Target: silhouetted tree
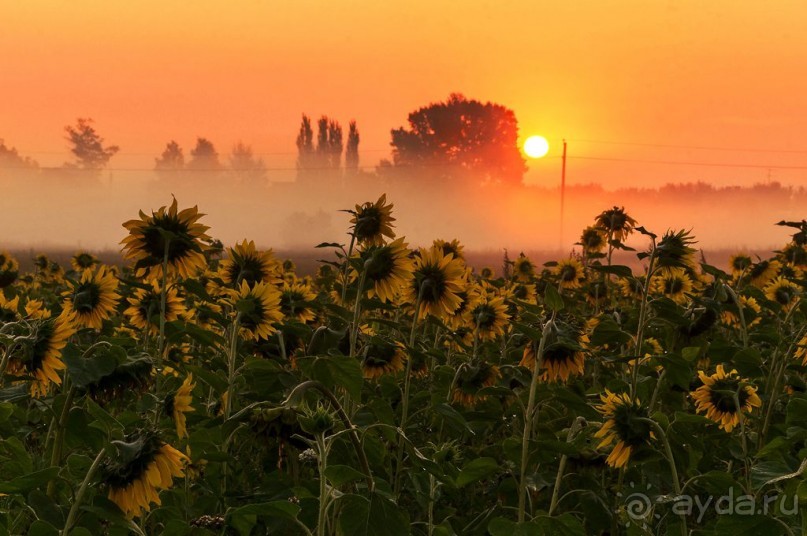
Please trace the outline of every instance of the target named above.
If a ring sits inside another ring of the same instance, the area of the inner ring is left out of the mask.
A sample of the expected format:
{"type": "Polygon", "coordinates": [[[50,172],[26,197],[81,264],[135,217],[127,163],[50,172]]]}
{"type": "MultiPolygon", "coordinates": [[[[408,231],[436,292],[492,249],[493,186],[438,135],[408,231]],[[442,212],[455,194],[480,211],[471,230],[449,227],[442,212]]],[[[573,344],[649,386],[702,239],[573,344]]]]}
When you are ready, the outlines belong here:
{"type": "Polygon", "coordinates": [[[196,145],[190,152],[191,158],[187,165],[187,169],[198,171],[216,172],[221,170],[222,166],[219,160],[219,156],[212,142],[207,139],[202,137],[198,137],[196,145]]]}
{"type": "Polygon", "coordinates": [[[266,168],[262,159],[255,158],[251,147],[240,142],[233,148],[229,158],[230,168],[235,178],[247,184],[256,185],[266,183],[266,168]]]}
{"type": "Polygon", "coordinates": [[[0,138],[0,174],[9,175],[19,174],[33,171],[38,169],[38,163],[28,157],[21,157],[16,148],[6,146],[4,140],[0,138]]]}
{"type": "Polygon", "coordinates": [[[514,112],[503,106],[492,103],[466,99],[462,94],[452,94],[446,102],[434,103],[410,113],[408,117],[409,129],[402,128],[392,129],[393,162],[382,162],[379,173],[386,173],[402,171],[409,175],[413,174],[434,180],[465,179],[486,182],[516,184],[521,183],[526,168],[525,161],[517,145],[518,127],[514,112]]]}
{"type": "Polygon", "coordinates": [[[349,129],[345,151],[345,168],[348,173],[355,174],[358,172],[359,162],[358,145],[359,147],[360,137],[355,120],[349,123],[349,129]]]}
{"type": "Polygon", "coordinates": [[[168,178],[176,177],[185,167],[184,156],[183,151],[176,141],[171,140],[167,145],[160,158],[155,158],[155,170],[161,177],[168,178]]]}
{"type": "Polygon", "coordinates": [[[296,141],[296,145],[298,149],[297,167],[298,173],[298,177],[304,176],[310,173],[312,169],[316,164],[316,155],[313,143],[313,130],[311,126],[311,119],[303,113],[300,129],[296,141]]]}
{"type": "Polygon", "coordinates": [[[95,130],[92,126],[93,120],[89,118],[78,118],[75,127],[69,125],[64,128],[67,133],[66,139],[70,144],[71,151],[76,159],[76,164],[68,164],[68,167],[77,167],[85,170],[97,172],[104,168],[112,157],[119,151],[119,147],[114,145],[104,146],[104,140],[95,130]]]}

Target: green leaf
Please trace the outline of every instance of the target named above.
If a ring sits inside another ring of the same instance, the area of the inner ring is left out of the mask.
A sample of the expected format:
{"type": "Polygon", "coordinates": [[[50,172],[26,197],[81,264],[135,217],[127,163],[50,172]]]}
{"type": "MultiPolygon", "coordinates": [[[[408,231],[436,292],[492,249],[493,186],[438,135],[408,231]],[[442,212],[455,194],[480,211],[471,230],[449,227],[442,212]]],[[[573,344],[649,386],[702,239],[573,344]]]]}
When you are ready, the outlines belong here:
{"type": "Polygon", "coordinates": [[[622,278],[629,278],[633,275],[631,270],[628,266],[618,265],[605,266],[601,265],[592,265],[591,268],[596,271],[603,273],[612,274],[622,278]]]}
{"type": "Polygon", "coordinates": [[[30,526],[26,534],[29,536],[59,536],[59,530],[52,525],[44,521],[40,520],[35,520],[30,526]]]}
{"type": "Polygon", "coordinates": [[[345,465],[328,465],[325,471],[325,474],[328,480],[336,487],[341,486],[349,482],[365,478],[365,475],[352,467],[345,465]]]}
{"type": "Polygon", "coordinates": [[[547,285],[545,289],[544,300],[547,307],[556,312],[562,310],[564,307],[564,302],[562,297],[556,288],[552,285],[547,285]]]}
{"type": "Polygon", "coordinates": [[[432,408],[434,412],[442,417],[449,425],[453,425],[457,429],[466,431],[473,435],[474,433],[472,429],[464,417],[451,406],[445,403],[441,403],[436,405],[432,408]]]}
{"type": "Polygon", "coordinates": [[[752,515],[724,515],[719,517],[713,533],[716,536],[757,536],[761,535],[772,536],[783,534],[783,527],[773,519],[763,515],[756,514],[752,515]]]}
{"type": "Polygon", "coordinates": [[[466,485],[483,479],[492,475],[497,472],[499,468],[498,464],[494,458],[486,457],[474,459],[465,465],[460,472],[456,480],[457,487],[462,487],[466,485]]]}
{"type": "Polygon", "coordinates": [[[291,502],[283,500],[284,501],[274,501],[266,503],[256,503],[229,510],[226,515],[225,522],[228,526],[235,528],[241,536],[249,536],[253,528],[257,523],[259,517],[277,518],[295,522],[300,511],[300,506],[291,502]]]}
{"type": "Polygon", "coordinates": [[[25,493],[34,489],[44,486],[51,480],[57,476],[60,470],[58,467],[48,467],[50,468],[32,472],[26,475],[18,477],[6,482],[0,482],[0,493],[12,494],[19,493],[25,493]]]}
{"type": "Polygon", "coordinates": [[[390,500],[376,492],[371,495],[369,500],[364,497],[356,495],[347,495],[340,500],[343,506],[338,522],[338,534],[345,536],[406,536],[410,534],[409,517],[390,500]]]}

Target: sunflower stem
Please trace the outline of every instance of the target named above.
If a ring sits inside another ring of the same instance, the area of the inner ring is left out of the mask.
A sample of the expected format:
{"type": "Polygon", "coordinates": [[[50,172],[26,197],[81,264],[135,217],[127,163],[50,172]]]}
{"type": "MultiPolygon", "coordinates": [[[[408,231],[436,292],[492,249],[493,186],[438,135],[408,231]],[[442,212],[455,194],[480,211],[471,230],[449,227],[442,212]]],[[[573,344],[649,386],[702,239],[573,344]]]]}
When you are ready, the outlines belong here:
{"type": "Polygon", "coordinates": [[[3,354],[2,361],[0,361],[0,385],[4,385],[4,381],[5,373],[8,363],[10,359],[11,350],[13,345],[8,344],[3,354]]]}
{"type": "Polygon", "coordinates": [[[231,327],[232,331],[231,334],[228,361],[228,389],[226,398],[224,415],[225,421],[230,418],[234,396],[234,383],[235,379],[238,335],[241,314],[239,311],[231,327]]]}
{"type": "Polygon", "coordinates": [[[341,303],[344,304],[346,300],[347,292],[349,268],[350,264],[350,259],[355,243],[355,229],[351,234],[351,238],[345,262],[343,271],[342,290],[341,303]]]}
{"type": "Polygon", "coordinates": [[[554,326],[555,319],[557,312],[554,310],[550,319],[543,328],[540,342],[535,355],[533,372],[531,380],[528,402],[524,417],[524,427],[522,439],[521,452],[520,474],[519,479],[518,522],[523,523],[525,518],[526,506],[526,496],[527,488],[526,484],[527,466],[529,455],[529,443],[532,434],[533,416],[535,408],[537,390],[546,342],[549,335],[550,331],[554,326]]]}
{"type": "MultiPolygon", "coordinates": [[[[400,428],[403,434],[406,428],[406,422],[408,418],[409,400],[409,394],[411,382],[412,355],[422,299],[425,287],[425,281],[421,283],[416,301],[415,306],[408,344],[408,349],[409,353],[404,374],[404,388],[402,404],[402,415],[400,424],[400,428]]],[[[396,460],[396,465],[393,490],[396,497],[399,495],[400,489],[401,466],[403,458],[404,445],[403,441],[399,436],[396,460]]]]}
{"type": "MultiPolygon", "coordinates": [[[[561,456],[561,458],[553,489],[550,506],[547,515],[551,517],[556,509],[559,501],[559,496],[560,488],[566,465],[569,456],[565,454],[561,456]]],[[[578,416],[570,428],[567,435],[567,443],[570,443],[584,425],[585,421],[583,418],[578,416]]]]}
{"type": "Polygon", "coordinates": [[[346,429],[351,432],[347,435],[350,439],[360,463],[368,488],[371,492],[375,489],[375,485],[366,455],[362,447],[355,427],[352,423],[349,417],[342,407],[337,398],[332,392],[319,382],[314,380],[310,380],[300,384],[295,387],[282,404],[284,406],[288,405],[297,395],[298,391],[302,394],[310,388],[316,389],[318,391],[329,400],[336,410],[346,429]]]}
{"type": "Polygon", "coordinates": [[[325,536],[326,532],[326,514],[329,501],[328,497],[326,477],[325,473],[327,468],[327,460],[328,450],[326,446],[323,433],[318,433],[316,437],[316,442],[318,451],[319,495],[319,502],[317,528],[317,536],[325,536]]]}
{"type": "MultiPolygon", "coordinates": [[[[637,420],[641,422],[645,422],[651,425],[657,432],[664,446],[666,455],[670,468],[673,487],[677,496],[682,496],[682,490],[675,461],[668,438],[664,430],[654,419],[648,418],[638,418],[637,420]]],[[[683,513],[680,517],[682,523],[681,528],[682,536],[688,536],[686,517],[683,513]]]]}
{"type": "MultiPolygon", "coordinates": [[[[650,256],[647,274],[644,283],[642,291],[642,298],[640,306],[635,348],[637,356],[641,355],[641,351],[644,341],[644,331],[647,312],[647,307],[649,291],[651,280],[655,267],[656,251],[655,242],[654,240],[650,256]]],[[[631,372],[631,396],[634,400],[637,396],[638,377],[640,365],[638,356],[637,361],[631,372]]]]}
{"type": "Polygon", "coordinates": [[[356,345],[359,327],[359,322],[361,306],[361,299],[363,292],[366,279],[367,268],[365,265],[360,277],[357,289],[357,293],[354,305],[353,321],[351,326],[350,341],[350,357],[356,357],[356,345]]]}
{"type": "MultiPolygon", "coordinates": [[[[787,367],[787,356],[791,355],[795,345],[801,338],[807,328],[805,325],[797,334],[787,351],[782,356],[781,363],[775,363],[771,368],[772,373],[766,385],[770,385],[771,378],[775,381],[769,389],[769,396],[764,421],[758,437],[758,449],[763,446],[769,429],[773,413],[778,397],[780,389],[779,385],[783,375],[787,367]],[[780,365],[774,376],[773,372],[777,364],[780,365]]],[[[774,358],[778,355],[775,351],[774,358]]]]}
{"type": "MultiPolygon", "coordinates": [[[[165,329],[166,303],[167,299],[167,271],[170,240],[166,238],[162,265],[161,284],[160,307],[159,330],[156,374],[155,383],[155,394],[159,401],[163,360],[165,329]]],[[[159,408],[155,412],[155,425],[159,420],[159,408]]]]}
{"type": "Polygon", "coordinates": [[[75,499],[69,513],[63,529],[60,534],[63,536],[67,536],[74,523],[84,496],[90,481],[97,470],[106,452],[106,448],[104,446],[98,454],[89,469],[76,494],[75,499]]]}
{"type": "Polygon", "coordinates": [[[738,313],[741,326],[741,332],[743,343],[743,348],[748,348],[748,334],[747,325],[744,313],[744,308],[742,304],[734,290],[728,285],[724,285],[724,287],[727,291],[730,296],[738,309],[738,313]]]}
{"type": "MultiPolygon", "coordinates": [[[[75,386],[69,385],[63,407],[56,425],[50,462],[50,467],[57,467],[61,465],[61,458],[64,439],[64,433],[66,424],[75,394],[75,386]]],[[[47,495],[52,498],[55,491],[56,480],[54,479],[48,482],[47,491],[47,495]]],[[[65,378],[65,383],[69,383],[69,378],[65,378]]]]}

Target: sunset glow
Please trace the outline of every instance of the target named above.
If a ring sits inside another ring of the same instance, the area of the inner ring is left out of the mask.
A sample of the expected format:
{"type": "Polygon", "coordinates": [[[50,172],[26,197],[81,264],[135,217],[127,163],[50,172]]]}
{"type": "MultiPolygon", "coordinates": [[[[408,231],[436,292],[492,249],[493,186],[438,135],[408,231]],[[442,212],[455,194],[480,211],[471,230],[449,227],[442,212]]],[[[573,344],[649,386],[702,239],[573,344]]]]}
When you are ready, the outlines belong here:
{"type": "Polygon", "coordinates": [[[548,152],[550,147],[548,141],[544,137],[535,135],[537,136],[530,136],[524,143],[524,151],[530,158],[537,159],[545,156],[548,152]]]}

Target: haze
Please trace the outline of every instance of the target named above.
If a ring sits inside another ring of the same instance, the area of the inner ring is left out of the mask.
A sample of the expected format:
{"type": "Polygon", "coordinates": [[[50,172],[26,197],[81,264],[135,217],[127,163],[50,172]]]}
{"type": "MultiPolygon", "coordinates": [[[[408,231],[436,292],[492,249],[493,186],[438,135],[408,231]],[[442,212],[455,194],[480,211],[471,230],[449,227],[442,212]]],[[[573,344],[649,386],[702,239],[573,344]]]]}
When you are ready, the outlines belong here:
{"type": "Polygon", "coordinates": [[[634,1],[388,2],[149,1],[127,3],[89,1],[0,2],[0,73],[0,138],[47,169],[70,160],[63,129],[80,117],[91,117],[105,140],[121,147],[97,182],[78,184],[50,180],[4,179],[1,245],[114,247],[123,235],[120,222],[170,202],[172,192],[183,206],[199,204],[214,235],[228,244],[247,236],[265,246],[290,247],[343,239],[347,220],[338,211],[386,192],[395,205],[399,231],[417,244],[454,236],[474,248],[570,248],[583,227],[602,209],[622,204],[651,230],[690,226],[706,247],[771,247],[783,244],[788,234],[772,222],[804,218],[807,153],[804,134],[807,123],[807,73],[802,64],[807,45],[807,10],[801,2],[701,1],[657,2],[634,1]],[[368,172],[390,155],[390,129],[405,125],[408,112],[448,97],[451,91],[509,107],[518,117],[521,137],[543,134],[552,144],[547,158],[530,162],[523,190],[441,189],[423,191],[383,182],[327,192],[286,185],[296,178],[296,136],[302,114],[330,116],[344,125],[355,118],[361,132],[360,165],[368,172]],[[154,160],[172,139],[189,152],[199,135],[214,141],[223,160],[239,140],[251,146],[267,167],[266,185],[252,188],[222,184],[170,185],[154,177],[154,160]],[[743,194],[709,193],[702,187],[677,192],[633,194],[618,190],[700,182],[717,187],[767,185],[743,194]],[[561,138],[569,140],[567,219],[559,239],[558,196],[561,138]]]}

